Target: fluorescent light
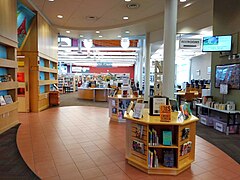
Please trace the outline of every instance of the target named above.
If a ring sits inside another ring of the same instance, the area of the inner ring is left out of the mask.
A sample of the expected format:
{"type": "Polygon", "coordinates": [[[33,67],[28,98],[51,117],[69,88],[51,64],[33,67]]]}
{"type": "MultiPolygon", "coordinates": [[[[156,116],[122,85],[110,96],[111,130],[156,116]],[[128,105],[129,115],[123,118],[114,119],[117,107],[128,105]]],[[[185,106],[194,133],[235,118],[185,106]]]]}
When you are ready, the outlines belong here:
{"type": "Polygon", "coordinates": [[[55,0],[48,0],[49,2],[53,2],[55,0]]]}
{"type": "Polygon", "coordinates": [[[100,35],[99,34],[99,38],[102,38],[104,36],[100,35]]]}
{"type": "Polygon", "coordinates": [[[58,18],[62,19],[63,17],[63,15],[57,15],[58,18]]]}
{"type": "Polygon", "coordinates": [[[128,20],[130,18],[128,16],[124,16],[123,18],[124,20],[128,20]]]}
{"type": "Polygon", "coordinates": [[[184,8],[188,7],[193,4],[191,3],[189,3],[185,5],[184,8]]]}
{"type": "Polygon", "coordinates": [[[180,2],[186,2],[186,0],[180,0],[180,2]]]}
{"type": "Polygon", "coordinates": [[[125,33],[128,34],[131,32],[127,30],[126,29],[125,33]]]}
{"type": "Polygon", "coordinates": [[[101,31],[96,31],[97,34],[101,33],[99,32],[101,31]]]}
{"type": "Polygon", "coordinates": [[[68,31],[67,29],[66,33],[70,33],[69,29],[68,31]]]}
{"type": "Polygon", "coordinates": [[[132,0],[125,0],[125,2],[130,2],[132,0]]]}
{"type": "Polygon", "coordinates": [[[121,35],[116,36],[119,38],[121,38],[121,35]]]}
{"type": "Polygon", "coordinates": [[[81,35],[79,35],[80,38],[81,36],[81,38],[85,36],[81,35]]]}

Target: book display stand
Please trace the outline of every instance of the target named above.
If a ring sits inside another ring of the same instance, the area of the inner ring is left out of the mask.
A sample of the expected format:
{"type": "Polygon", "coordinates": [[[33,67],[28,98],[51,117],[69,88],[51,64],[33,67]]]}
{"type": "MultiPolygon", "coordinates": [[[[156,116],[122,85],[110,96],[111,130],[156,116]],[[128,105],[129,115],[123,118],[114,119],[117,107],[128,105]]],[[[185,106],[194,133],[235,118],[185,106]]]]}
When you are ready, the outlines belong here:
{"type": "Polygon", "coordinates": [[[153,174],[176,175],[180,173],[190,167],[195,158],[195,146],[196,124],[198,118],[192,115],[185,120],[179,119],[179,112],[171,112],[171,121],[169,122],[160,121],[160,116],[150,116],[148,110],[149,109],[144,109],[142,118],[133,118],[133,113],[125,114],[124,118],[126,119],[126,158],[128,163],[141,170],[149,174],[153,174]]]}

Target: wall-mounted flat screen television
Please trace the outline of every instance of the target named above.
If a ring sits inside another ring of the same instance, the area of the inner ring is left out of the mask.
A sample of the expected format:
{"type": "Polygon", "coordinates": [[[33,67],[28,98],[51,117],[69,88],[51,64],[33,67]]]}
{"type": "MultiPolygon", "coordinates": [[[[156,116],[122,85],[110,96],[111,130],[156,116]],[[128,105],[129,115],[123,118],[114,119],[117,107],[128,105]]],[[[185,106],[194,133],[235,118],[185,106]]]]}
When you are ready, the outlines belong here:
{"type": "Polygon", "coordinates": [[[218,65],[216,66],[215,81],[215,87],[219,88],[220,86],[220,84],[228,84],[228,88],[231,89],[240,89],[240,64],[229,64],[227,65],[218,65]]]}
{"type": "Polygon", "coordinates": [[[224,35],[222,36],[211,36],[203,37],[202,50],[204,52],[230,52],[232,47],[232,36],[230,35],[224,35]]]}

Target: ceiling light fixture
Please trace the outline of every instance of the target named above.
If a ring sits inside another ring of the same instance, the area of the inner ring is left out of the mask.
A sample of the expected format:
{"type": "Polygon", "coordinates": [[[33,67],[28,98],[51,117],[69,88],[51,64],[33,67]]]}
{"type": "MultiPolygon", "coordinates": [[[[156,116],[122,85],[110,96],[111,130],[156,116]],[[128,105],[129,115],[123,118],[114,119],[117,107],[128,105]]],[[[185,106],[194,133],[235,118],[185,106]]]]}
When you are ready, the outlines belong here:
{"type": "Polygon", "coordinates": [[[97,34],[101,33],[99,32],[101,31],[96,31],[97,34]]]}
{"type": "Polygon", "coordinates": [[[119,38],[121,38],[121,35],[116,36],[119,38]]]}
{"type": "Polygon", "coordinates": [[[125,0],[125,2],[130,2],[132,0],[125,0]]]}
{"type": "Polygon", "coordinates": [[[128,16],[124,16],[123,18],[124,20],[128,20],[130,18],[128,16]]]}
{"type": "Polygon", "coordinates": [[[80,38],[81,36],[81,38],[85,36],[81,35],[79,35],[80,38]]]}
{"type": "Polygon", "coordinates": [[[184,8],[188,7],[193,4],[191,3],[189,3],[185,5],[184,8]]]}
{"type": "Polygon", "coordinates": [[[57,15],[58,18],[62,19],[63,17],[63,15],[57,15]]]}
{"type": "Polygon", "coordinates": [[[102,38],[104,36],[100,35],[99,34],[99,38],[102,38]]]}
{"type": "Polygon", "coordinates": [[[180,0],[180,2],[186,2],[186,0],[180,0]]]}
{"type": "Polygon", "coordinates": [[[131,32],[127,30],[126,29],[125,33],[128,34],[131,32]]]}
{"type": "Polygon", "coordinates": [[[68,31],[67,29],[66,33],[70,33],[69,29],[68,31]]]}
{"type": "Polygon", "coordinates": [[[130,45],[130,40],[127,38],[122,38],[121,41],[121,46],[123,49],[127,49],[130,45]]]}
{"type": "Polygon", "coordinates": [[[49,2],[53,2],[55,0],[48,0],[49,2]]]}

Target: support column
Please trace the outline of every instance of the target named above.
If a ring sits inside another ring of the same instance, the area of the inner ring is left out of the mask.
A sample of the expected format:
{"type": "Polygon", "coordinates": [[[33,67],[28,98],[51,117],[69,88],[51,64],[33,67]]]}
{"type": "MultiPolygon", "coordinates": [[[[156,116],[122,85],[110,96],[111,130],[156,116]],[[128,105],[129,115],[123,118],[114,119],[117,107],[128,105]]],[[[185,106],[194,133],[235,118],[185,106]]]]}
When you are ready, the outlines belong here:
{"type": "Polygon", "coordinates": [[[143,87],[142,89],[143,83],[142,84],[143,79],[142,77],[143,75],[143,51],[142,47],[143,47],[142,39],[140,39],[139,42],[140,51],[139,54],[139,67],[138,65],[139,71],[139,90],[142,91],[143,87]]]}
{"type": "Polygon", "coordinates": [[[145,51],[146,51],[145,55],[146,53],[145,70],[145,82],[144,97],[144,102],[148,102],[149,98],[150,86],[150,65],[151,61],[150,60],[151,56],[150,51],[151,53],[150,35],[150,33],[147,33],[146,38],[145,51]]]}
{"type": "Polygon", "coordinates": [[[176,35],[177,15],[177,10],[178,0],[165,0],[164,22],[164,52],[163,73],[163,89],[162,91],[164,96],[166,96],[170,98],[174,98],[174,93],[175,73],[175,63],[176,35]]]}

